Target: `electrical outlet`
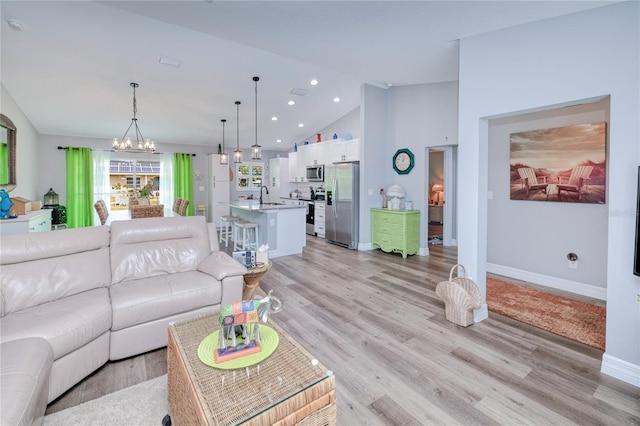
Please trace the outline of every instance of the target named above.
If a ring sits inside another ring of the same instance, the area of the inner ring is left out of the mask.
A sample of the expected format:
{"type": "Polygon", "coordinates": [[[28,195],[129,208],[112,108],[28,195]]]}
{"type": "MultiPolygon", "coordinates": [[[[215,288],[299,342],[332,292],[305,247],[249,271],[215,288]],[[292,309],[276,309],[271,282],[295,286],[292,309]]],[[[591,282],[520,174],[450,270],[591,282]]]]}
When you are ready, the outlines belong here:
{"type": "Polygon", "coordinates": [[[578,269],[578,262],[576,261],[569,261],[569,263],[568,265],[570,269],[578,269]]]}

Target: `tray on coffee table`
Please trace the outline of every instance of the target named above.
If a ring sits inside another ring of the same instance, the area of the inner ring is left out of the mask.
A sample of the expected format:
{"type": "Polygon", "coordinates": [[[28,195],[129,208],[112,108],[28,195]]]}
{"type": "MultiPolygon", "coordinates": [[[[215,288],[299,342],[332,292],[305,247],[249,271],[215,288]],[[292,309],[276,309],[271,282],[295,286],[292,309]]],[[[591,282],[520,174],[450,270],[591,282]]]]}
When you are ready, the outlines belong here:
{"type": "Polygon", "coordinates": [[[235,370],[221,370],[206,365],[200,361],[197,351],[202,340],[217,329],[217,313],[202,316],[170,325],[167,355],[169,412],[173,424],[201,424],[222,425],[243,424],[252,425],[277,423],[282,421],[302,424],[320,419],[326,424],[336,424],[335,387],[335,377],[292,338],[271,320],[267,324],[278,333],[279,343],[274,353],[265,360],[253,366],[235,370]]]}

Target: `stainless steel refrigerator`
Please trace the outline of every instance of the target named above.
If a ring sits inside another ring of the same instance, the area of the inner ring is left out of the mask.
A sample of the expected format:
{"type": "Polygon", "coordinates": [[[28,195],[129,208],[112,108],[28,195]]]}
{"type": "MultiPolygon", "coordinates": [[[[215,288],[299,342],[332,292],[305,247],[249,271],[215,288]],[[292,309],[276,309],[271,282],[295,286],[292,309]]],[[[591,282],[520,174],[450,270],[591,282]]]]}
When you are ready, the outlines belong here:
{"type": "Polygon", "coordinates": [[[357,249],[358,245],[359,219],[359,163],[355,162],[339,163],[325,166],[325,178],[326,208],[325,216],[326,238],[328,242],[346,247],[350,249],[357,249]]]}

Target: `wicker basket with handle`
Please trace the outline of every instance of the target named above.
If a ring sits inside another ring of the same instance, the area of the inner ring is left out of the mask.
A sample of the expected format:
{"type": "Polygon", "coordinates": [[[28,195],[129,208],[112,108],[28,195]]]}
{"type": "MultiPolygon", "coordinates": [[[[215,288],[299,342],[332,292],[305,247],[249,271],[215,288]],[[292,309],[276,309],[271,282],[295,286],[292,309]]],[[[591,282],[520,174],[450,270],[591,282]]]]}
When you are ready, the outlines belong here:
{"type": "Polygon", "coordinates": [[[436,289],[436,293],[445,303],[445,313],[446,319],[458,325],[466,327],[474,323],[473,316],[473,310],[478,309],[482,306],[483,300],[481,292],[476,283],[467,276],[466,270],[462,264],[456,264],[451,269],[448,281],[443,281],[437,284],[436,289]],[[464,276],[459,276],[453,277],[454,272],[458,267],[462,269],[464,276]]]}

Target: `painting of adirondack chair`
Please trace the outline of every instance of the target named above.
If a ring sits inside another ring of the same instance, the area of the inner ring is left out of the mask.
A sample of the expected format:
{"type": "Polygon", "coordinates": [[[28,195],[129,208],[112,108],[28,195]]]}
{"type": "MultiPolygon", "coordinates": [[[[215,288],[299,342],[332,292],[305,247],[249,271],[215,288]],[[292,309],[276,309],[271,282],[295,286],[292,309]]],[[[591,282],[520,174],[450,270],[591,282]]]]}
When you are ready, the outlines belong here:
{"type": "Polygon", "coordinates": [[[563,190],[564,191],[577,193],[578,200],[582,200],[582,195],[588,191],[588,185],[593,166],[578,166],[573,169],[569,178],[560,177],[556,186],[559,196],[563,190]]]}
{"type": "Polygon", "coordinates": [[[548,185],[546,176],[536,176],[534,169],[530,168],[518,168],[518,173],[523,184],[526,189],[526,194],[529,198],[530,192],[542,190],[546,195],[547,191],[548,185]]]}
{"type": "Polygon", "coordinates": [[[607,121],[594,122],[509,133],[509,195],[511,200],[524,201],[599,204],[606,204],[607,151],[607,121]]]}

